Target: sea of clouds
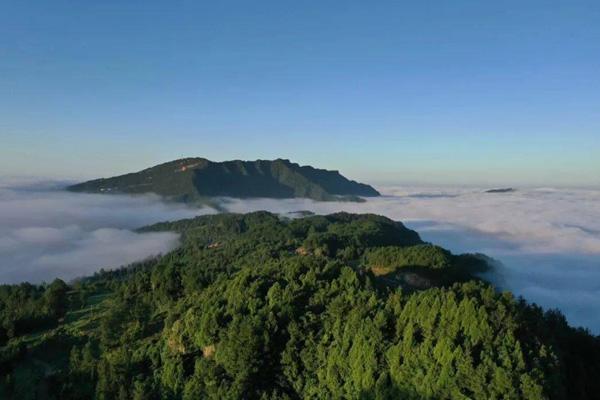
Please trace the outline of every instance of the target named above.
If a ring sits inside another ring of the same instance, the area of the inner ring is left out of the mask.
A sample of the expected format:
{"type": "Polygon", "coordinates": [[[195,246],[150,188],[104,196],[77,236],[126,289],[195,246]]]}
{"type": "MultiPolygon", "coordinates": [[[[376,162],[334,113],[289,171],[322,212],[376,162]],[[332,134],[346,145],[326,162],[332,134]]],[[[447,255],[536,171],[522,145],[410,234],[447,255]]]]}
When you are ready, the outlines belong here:
{"type": "Polygon", "coordinates": [[[600,334],[600,233],[600,190],[586,190],[544,188],[524,189],[506,193],[485,193],[484,189],[460,188],[388,187],[377,188],[385,195],[360,203],[325,203],[302,199],[278,200],[265,199],[245,200],[227,199],[226,206],[230,211],[242,212],[265,209],[281,213],[303,210],[324,214],[340,211],[381,214],[403,222],[409,227],[418,231],[424,240],[438,244],[456,253],[481,252],[499,261],[493,272],[485,277],[500,287],[546,308],[559,308],[572,325],[586,327],[596,334],[600,334]]]}
{"type": "MultiPolygon", "coordinates": [[[[466,188],[387,187],[377,188],[385,195],[361,203],[339,202],[317,202],[306,199],[222,199],[222,206],[233,213],[263,210],[286,214],[301,210],[324,214],[340,211],[381,214],[403,222],[420,233],[423,239],[440,245],[456,252],[482,252],[500,261],[492,274],[485,277],[498,285],[546,308],[559,308],[572,325],[588,327],[594,333],[600,333],[600,249],[600,191],[550,188],[522,189],[507,193],[485,193],[484,189],[466,188]]],[[[133,229],[158,221],[179,219],[216,212],[208,208],[191,208],[184,205],[166,203],[154,195],[134,196],[76,194],[59,190],[61,184],[33,182],[0,182],[0,283],[33,282],[48,281],[56,277],[68,279],[90,274],[102,268],[113,268],[169,251],[179,245],[178,236],[173,233],[135,233],[133,229]]]]}
{"type": "Polygon", "coordinates": [[[91,274],[102,268],[110,269],[170,251],[179,244],[178,234],[168,232],[139,234],[131,230],[145,225],[161,221],[186,218],[212,211],[205,209],[193,209],[182,205],[165,203],[156,195],[135,196],[115,196],[88,194],[77,194],[59,190],[65,183],[57,182],[9,181],[0,182],[0,283],[47,282],[57,277],[67,280],[91,274]]]}

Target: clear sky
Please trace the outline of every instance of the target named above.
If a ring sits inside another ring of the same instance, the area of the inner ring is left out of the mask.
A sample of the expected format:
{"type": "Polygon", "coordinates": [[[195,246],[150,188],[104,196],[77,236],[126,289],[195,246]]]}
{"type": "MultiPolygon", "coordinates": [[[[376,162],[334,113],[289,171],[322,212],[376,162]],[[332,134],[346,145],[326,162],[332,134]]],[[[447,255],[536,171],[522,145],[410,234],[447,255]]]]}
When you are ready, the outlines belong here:
{"type": "Polygon", "coordinates": [[[465,184],[600,185],[600,1],[186,1],[4,1],[0,2],[0,176],[30,175],[73,178],[105,176],[127,172],[184,156],[202,156],[216,160],[284,157],[300,163],[339,170],[348,176],[374,183],[395,182],[465,184]]]}

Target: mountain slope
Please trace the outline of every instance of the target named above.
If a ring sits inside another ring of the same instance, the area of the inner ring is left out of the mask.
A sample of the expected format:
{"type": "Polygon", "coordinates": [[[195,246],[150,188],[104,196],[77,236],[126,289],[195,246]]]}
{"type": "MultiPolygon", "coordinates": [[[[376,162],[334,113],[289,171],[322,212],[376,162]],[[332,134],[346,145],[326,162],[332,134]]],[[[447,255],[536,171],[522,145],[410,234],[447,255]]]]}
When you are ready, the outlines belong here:
{"type": "Polygon", "coordinates": [[[378,192],[371,186],[346,179],[337,171],[329,171],[306,166],[300,166],[287,160],[278,159],[273,161],[266,160],[213,162],[203,158],[186,158],[165,163],[137,172],[109,178],[98,179],[70,186],[68,190],[78,192],[107,193],[145,193],[152,192],[179,201],[195,201],[203,198],[223,196],[244,198],[253,197],[288,198],[300,197],[323,201],[328,200],[358,200],[357,196],[379,196],[378,192]]]}
{"type": "Polygon", "coordinates": [[[5,399],[281,399],[390,399],[597,399],[600,388],[600,338],[569,327],[558,311],[545,312],[473,278],[469,272],[479,268],[478,257],[454,254],[423,242],[417,233],[399,223],[377,215],[338,214],[289,219],[265,212],[247,214],[220,214],[152,225],[139,232],[171,230],[181,233],[181,247],[166,255],[114,271],[103,272],[70,285],[58,280],[49,285],[0,285],[0,398],[5,399]],[[447,280],[420,288],[406,286],[420,281],[408,273],[432,280],[427,271],[447,280]]]}

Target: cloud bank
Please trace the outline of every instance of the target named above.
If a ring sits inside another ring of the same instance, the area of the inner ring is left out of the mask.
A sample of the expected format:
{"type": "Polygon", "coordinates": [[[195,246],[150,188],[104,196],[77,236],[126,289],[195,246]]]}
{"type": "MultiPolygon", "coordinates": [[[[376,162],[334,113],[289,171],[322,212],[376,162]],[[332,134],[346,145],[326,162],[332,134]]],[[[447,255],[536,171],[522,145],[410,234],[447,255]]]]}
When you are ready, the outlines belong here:
{"type": "Polygon", "coordinates": [[[213,211],[208,209],[194,209],[183,206],[163,203],[158,196],[109,196],[71,193],[58,190],[60,183],[22,182],[0,182],[0,283],[36,282],[49,281],[57,277],[68,280],[93,273],[101,268],[113,268],[172,250],[180,242],[177,234],[168,232],[139,234],[131,230],[141,226],[160,221],[187,218],[213,211]]]}
{"type": "Polygon", "coordinates": [[[226,199],[225,207],[231,211],[242,212],[263,209],[281,213],[308,210],[321,214],[339,211],[381,214],[403,222],[420,233],[423,239],[443,246],[455,252],[481,252],[501,261],[494,274],[486,277],[499,286],[546,308],[558,308],[564,313],[571,324],[590,328],[595,334],[600,334],[600,264],[600,191],[556,189],[549,188],[523,189],[508,193],[484,193],[483,189],[379,187],[384,196],[369,200],[365,203],[321,203],[303,199],[277,200],[264,199],[246,200],[226,199]]]}
{"type": "MultiPolygon", "coordinates": [[[[264,210],[291,215],[294,211],[307,210],[322,214],[340,211],[381,214],[403,222],[420,233],[424,240],[438,244],[457,252],[482,252],[502,262],[488,278],[499,286],[547,308],[559,308],[572,325],[587,327],[595,333],[600,334],[600,250],[600,190],[524,189],[509,193],[486,193],[481,189],[379,187],[384,196],[361,203],[318,202],[306,199],[222,199],[222,206],[233,212],[264,210]]],[[[62,184],[31,182],[16,187],[14,182],[0,182],[0,283],[33,282],[48,281],[57,277],[68,279],[93,273],[101,268],[112,268],[172,250],[178,243],[178,236],[172,232],[135,234],[132,229],[159,221],[187,218],[216,211],[209,209],[194,209],[181,205],[164,203],[156,196],[128,196],[77,194],[56,190],[62,184]]]]}

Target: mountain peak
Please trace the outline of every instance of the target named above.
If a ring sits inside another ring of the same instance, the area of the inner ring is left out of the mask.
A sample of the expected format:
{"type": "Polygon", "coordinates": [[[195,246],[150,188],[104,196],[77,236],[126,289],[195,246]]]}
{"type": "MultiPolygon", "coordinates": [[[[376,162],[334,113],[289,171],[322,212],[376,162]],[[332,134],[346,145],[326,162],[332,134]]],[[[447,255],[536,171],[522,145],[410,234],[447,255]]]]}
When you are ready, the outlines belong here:
{"type": "Polygon", "coordinates": [[[81,183],[68,187],[69,191],[100,193],[155,193],[177,201],[195,201],[210,197],[236,197],[245,198],[256,197],[279,198],[307,198],[324,201],[337,200],[361,200],[359,196],[367,197],[380,195],[373,187],[347,179],[336,171],[315,168],[311,166],[302,166],[287,159],[245,161],[239,160],[216,162],[200,157],[188,157],[160,164],[138,172],[107,178],[103,178],[81,183]]]}

